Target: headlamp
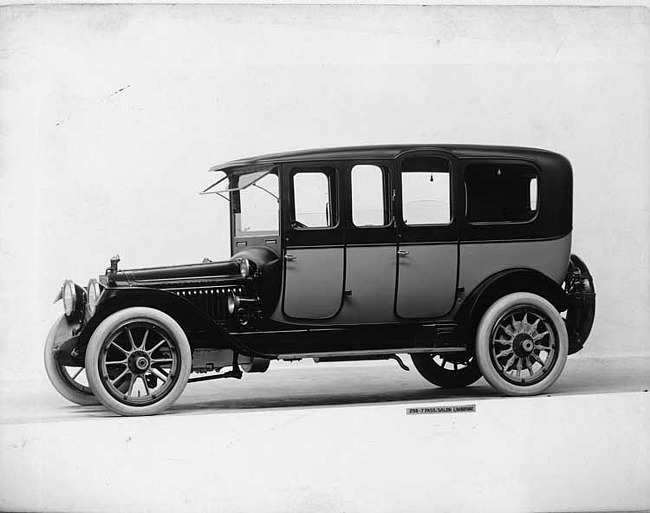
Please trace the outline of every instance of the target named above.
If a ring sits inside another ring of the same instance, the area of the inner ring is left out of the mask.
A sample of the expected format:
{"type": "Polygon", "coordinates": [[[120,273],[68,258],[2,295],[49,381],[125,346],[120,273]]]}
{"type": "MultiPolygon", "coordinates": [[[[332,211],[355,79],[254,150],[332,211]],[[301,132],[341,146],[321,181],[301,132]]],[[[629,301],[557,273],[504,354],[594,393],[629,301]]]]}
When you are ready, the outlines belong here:
{"type": "Polygon", "coordinates": [[[242,258],[239,263],[240,267],[240,273],[242,278],[246,278],[250,275],[251,267],[249,260],[245,258],[242,258]]]}
{"type": "Polygon", "coordinates": [[[87,306],[88,312],[90,316],[94,315],[97,303],[102,292],[101,286],[97,279],[92,279],[88,282],[87,291],[87,306]]]}
{"type": "Polygon", "coordinates": [[[229,295],[227,299],[227,306],[228,312],[231,316],[232,315],[237,307],[239,302],[237,297],[233,295],[229,295]]]}
{"type": "Polygon", "coordinates": [[[76,309],[77,299],[76,289],[75,285],[72,280],[68,280],[70,279],[64,281],[61,295],[63,302],[64,311],[66,316],[70,317],[74,313],[76,309]]]}

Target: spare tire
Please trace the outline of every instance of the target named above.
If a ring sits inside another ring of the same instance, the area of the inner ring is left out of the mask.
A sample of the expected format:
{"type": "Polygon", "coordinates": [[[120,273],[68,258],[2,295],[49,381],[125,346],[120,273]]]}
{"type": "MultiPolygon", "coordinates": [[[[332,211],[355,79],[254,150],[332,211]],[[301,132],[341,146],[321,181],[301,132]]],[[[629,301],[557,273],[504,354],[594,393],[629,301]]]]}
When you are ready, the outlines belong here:
{"type": "Polygon", "coordinates": [[[564,290],[567,295],[568,307],[566,312],[565,321],[569,339],[568,354],[574,354],[582,349],[592,329],[595,317],[595,291],[593,279],[585,263],[576,255],[572,254],[570,260],[564,284],[564,290]]]}

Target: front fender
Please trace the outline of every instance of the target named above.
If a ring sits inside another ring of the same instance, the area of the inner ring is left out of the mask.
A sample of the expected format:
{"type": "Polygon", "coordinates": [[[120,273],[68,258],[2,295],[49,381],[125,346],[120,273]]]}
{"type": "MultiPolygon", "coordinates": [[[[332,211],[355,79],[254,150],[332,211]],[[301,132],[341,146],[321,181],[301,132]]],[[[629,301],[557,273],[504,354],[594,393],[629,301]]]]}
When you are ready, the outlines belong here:
{"type": "Polygon", "coordinates": [[[54,358],[65,365],[74,366],[84,365],[83,354],[77,350],[81,328],[80,322],[70,319],[62,314],[57,321],[51,327],[46,338],[46,347],[51,347],[54,354],[54,358]]]}
{"type": "Polygon", "coordinates": [[[171,316],[181,327],[187,335],[192,347],[210,347],[218,349],[231,349],[236,350],[243,354],[247,354],[246,348],[242,346],[234,337],[190,302],[174,293],[159,289],[136,287],[127,288],[111,288],[105,289],[97,305],[95,314],[83,329],[80,335],[80,345],[85,347],[97,326],[106,318],[117,311],[132,307],[143,306],[157,309],[171,316]]]}

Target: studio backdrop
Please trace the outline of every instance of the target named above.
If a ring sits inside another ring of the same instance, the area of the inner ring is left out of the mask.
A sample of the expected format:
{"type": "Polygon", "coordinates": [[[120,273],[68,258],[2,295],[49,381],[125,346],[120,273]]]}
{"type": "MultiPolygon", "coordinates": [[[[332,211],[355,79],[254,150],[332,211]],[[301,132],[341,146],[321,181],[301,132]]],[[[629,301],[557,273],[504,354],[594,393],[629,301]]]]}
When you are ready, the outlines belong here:
{"type": "Polygon", "coordinates": [[[598,296],[596,325],[584,354],[593,356],[649,354],[649,168],[649,10],[640,8],[316,6],[109,5],[4,7],[0,11],[0,370],[4,378],[42,372],[42,341],[62,306],[50,304],[65,277],[84,285],[108,266],[110,257],[119,252],[124,268],[229,258],[227,202],[215,196],[200,197],[197,193],[214,179],[206,170],[219,162],[256,154],[304,148],[383,143],[467,143],[533,146],[560,152],[570,159],[574,168],[574,251],[586,259],[596,280],[598,296]]]}

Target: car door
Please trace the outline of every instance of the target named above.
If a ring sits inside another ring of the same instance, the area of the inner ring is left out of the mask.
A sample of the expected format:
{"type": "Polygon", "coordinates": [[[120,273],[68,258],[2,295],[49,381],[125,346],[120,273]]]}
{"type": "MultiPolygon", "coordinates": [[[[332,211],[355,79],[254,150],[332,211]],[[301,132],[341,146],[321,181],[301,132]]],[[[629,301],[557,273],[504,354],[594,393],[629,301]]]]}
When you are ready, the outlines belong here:
{"type": "Polygon", "coordinates": [[[458,265],[458,221],[453,214],[453,200],[457,186],[451,159],[441,154],[422,152],[412,152],[398,159],[399,176],[396,203],[398,207],[397,288],[395,304],[396,315],[403,318],[436,318],[444,315],[452,309],[456,296],[458,265]]]}
{"type": "Polygon", "coordinates": [[[396,248],[397,236],[393,215],[393,161],[369,160],[349,161],[343,176],[345,197],[348,201],[344,202],[344,221],[346,225],[346,245],[345,300],[338,321],[348,324],[371,323],[386,323],[394,321],[396,248]]]}
{"type": "Polygon", "coordinates": [[[309,320],[320,320],[334,318],[341,309],[343,298],[345,256],[344,233],[340,221],[338,185],[338,171],[335,165],[311,163],[307,164],[285,165],[283,190],[289,191],[283,214],[283,231],[285,239],[283,245],[284,273],[283,314],[291,318],[309,320]]]}

